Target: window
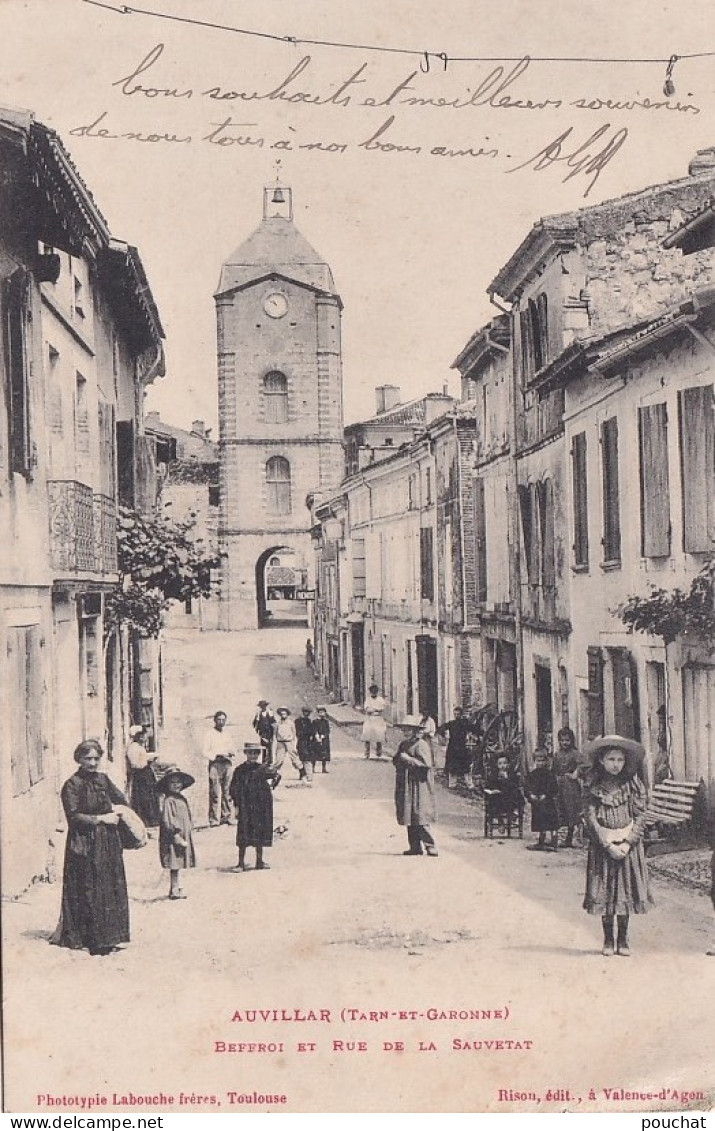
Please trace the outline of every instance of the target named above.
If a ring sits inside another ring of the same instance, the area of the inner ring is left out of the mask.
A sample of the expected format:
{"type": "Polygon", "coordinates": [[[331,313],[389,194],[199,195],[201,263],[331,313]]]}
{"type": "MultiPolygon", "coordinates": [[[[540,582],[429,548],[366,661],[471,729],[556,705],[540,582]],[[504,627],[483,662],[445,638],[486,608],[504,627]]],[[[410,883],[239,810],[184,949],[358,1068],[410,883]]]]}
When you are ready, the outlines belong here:
{"type": "Polygon", "coordinates": [[[681,390],[679,394],[679,411],[683,513],[683,548],[685,552],[698,553],[712,550],[715,536],[715,434],[713,404],[713,384],[681,390]]]}
{"type": "Polygon", "coordinates": [[[77,314],[77,318],[86,318],[85,309],[85,303],[84,288],[75,274],[74,280],[75,286],[75,313],[77,314]]]}
{"type": "Polygon", "coordinates": [[[444,525],[444,566],[443,573],[444,595],[444,601],[445,609],[451,613],[454,605],[454,583],[453,560],[453,547],[452,543],[453,533],[452,523],[450,519],[446,519],[444,525]]]}
{"type": "Polygon", "coordinates": [[[519,484],[518,489],[518,494],[527,577],[529,586],[537,586],[539,579],[538,546],[538,532],[535,527],[536,505],[536,490],[535,485],[519,484]]]}
{"type": "Polygon", "coordinates": [[[8,686],[10,693],[7,698],[9,714],[9,741],[13,797],[28,791],[44,777],[42,720],[43,716],[43,682],[41,666],[42,644],[39,624],[20,627],[8,627],[7,634],[8,686]]]}
{"type": "Polygon", "coordinates": [[[135,475],[134,452],[134,428],[133,421],[116,420],[116,450],[118,500],[120,505],[131,508],[135,506],[135,475]]]}
{"type": "Polygon", "coordinates": [[[430,467],[427,467],[425,471],[425,505],[429,507],[432,503],[432,472],[430,467]]]}
{"type": "Polygon", "coordinates": [[[10,471],[29,475],[31,468],[31,451],[29,427],[29,393],[25,327],[28,303],[28,286],[26,273],[19,269],[5,282],[5,331],[6,369],[8,376],[8,390],[10,471]]]}
{"type": "Polygon", "coordinates": [[[276,424],[285,423],[288,419],[288,395],[287,380],[284,374],[277,371],[267,373],[263,381],[265,416],[266,422],[276,424]]]}
{"type": "Polygon", "coordinates": [[[423,600],[434,601],[434,564],[433,541],[433,528],[420,528],[420,562],[421,596],[423,600]]]}
{"type": "Polygon", "coordinates": [[[541,292],[535,299],[530,299],[520,314],[520,326],[522,375],[527,380],[542,368],[549,360],[548,311],[547,295],[541,292]]]}
{"type": "Polygon", "coordinates": [[[587,467],[587,442],[585,432],[574,435],[571,448],[572,464],[573,529],[573,562],[575,567],[587,567],[589,563],[588,512],[587,467]]]}
{"type": "Polygon", "coordinates": [[[603,503],[603,558],[605,563],[616,563],[621,561],[621,543],[620,520],[618,452],[618,426],[616,418],[609,418],[601,426],[602,487],[603,503]]]}
{"type": "Polygon", "coordinates": [[[90,447],[89,415],[88,408],[88,387],[86,378],[77,371],[76,376],[75,419],[75,448],[78,459],[77,466],[78,473],[85,469],[85,461],[81,458],[89,455],[90,447]]]}
{"type": "Polygon", "coordinates": [[[408,510],[413,510],[418,508],[418,478],[417,473],[411,473],[408,478],[408,510]]]}
{"type": "Polygon", "coordinates": [[[266,462],[267,509],[270,514],[277,515],[285,515],[291,513],[291,472],[288,460],[280,456],[274,456],[266,462]]]}
{"type": "Polygon", "coordinates": [[[665,403],[639,408],[640,498],[641,526],[641,554],[645,557],[663,557],[669,555],[671,538],[667,423],[667,407],[665,403]]]}
{"type": "Polygon", "coordinates": [[[351,543],[352,549],[353,596],[358,597],[366,597],[366,551],[364,538],[354,538],[351,543]]]}
{"type": "Polygon", "coordinates": [[[48,409],[48,421],[51,433],[59,436],[63,435],[63,400],[62,377],[60,365],[60,354],[52,345],[48,343],[49,404],[48,409]]]}
{"type": "Polygon", "coordinates": [[[473,487],[474,493],[475,564],[476,580],[476,600],[481,603],[487,601],[487,554],[486,531],[485,496],[484,479],[475,479],[473,487]]]}

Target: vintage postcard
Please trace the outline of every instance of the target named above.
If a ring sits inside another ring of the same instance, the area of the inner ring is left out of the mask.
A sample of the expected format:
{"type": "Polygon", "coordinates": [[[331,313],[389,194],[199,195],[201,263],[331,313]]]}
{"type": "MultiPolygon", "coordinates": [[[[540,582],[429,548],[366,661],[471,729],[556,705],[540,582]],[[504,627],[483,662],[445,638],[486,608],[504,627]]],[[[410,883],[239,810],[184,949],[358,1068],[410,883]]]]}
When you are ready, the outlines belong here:
{"type": "Polygon", "coordinates": [[[715,161],[712,16],[709,3],[448,1],[438,5],[210,0],[3,0],[0,4],[0,664],[3,1110],[58,1115],[124,1114],[705,1112],[713,1106],[712,997],[715,938],[708,831],[715,797],[714,537],[715,161]]]}

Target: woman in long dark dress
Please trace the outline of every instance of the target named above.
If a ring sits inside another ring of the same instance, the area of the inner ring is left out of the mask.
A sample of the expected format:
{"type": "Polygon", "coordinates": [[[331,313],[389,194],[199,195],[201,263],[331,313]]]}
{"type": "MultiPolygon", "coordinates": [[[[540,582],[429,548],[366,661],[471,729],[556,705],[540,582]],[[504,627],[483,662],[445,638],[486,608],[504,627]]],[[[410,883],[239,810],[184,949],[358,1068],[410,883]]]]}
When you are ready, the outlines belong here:
{"type": "Polygon", "coordinates": [[[61,798],[68,824],[63,877],[62,909],[59,924],[50,941],[54,944],[73,949],[88,949],[91,955],[107,955],[119,945],[130,941],[128,898],[118,814],[113,811],[114,805],[127,805],[126,798],[109,777],[98,771],[103,752],[97,740],[87,740],[77,745],[73,758],[79,765],[78,771],[64,783],[61,798]]]}
{"type": "Polygon", "coordinates": [[[273,836],[273,803],[272,790],[280,781],[280,774],[275,768],[262,765],[259,761],[262,751],[261,744],[246,743],[243,750],[247,760],[235,768],[228,792],[237,810],[237,832],[236,841],[239,851],[237,871],[246,871],[245,855],[247,847],[254,846],[256,853],[256,870],[262,870],[270,868],[263,858],[263,848],[271,847],[273,836]]]}
{"type": "Polygon", "coordinates": [[[161,820],[161,810],[157,788],[157,780],[153,766],[157,759],[157,755],[147,751],[148,735],[144,727],[138,725],[130,727],[129,734],[131,740],[127,748],[126,755],[129,783],[128,789],[130,804],[148,828],[157,828],[161,820]]]}

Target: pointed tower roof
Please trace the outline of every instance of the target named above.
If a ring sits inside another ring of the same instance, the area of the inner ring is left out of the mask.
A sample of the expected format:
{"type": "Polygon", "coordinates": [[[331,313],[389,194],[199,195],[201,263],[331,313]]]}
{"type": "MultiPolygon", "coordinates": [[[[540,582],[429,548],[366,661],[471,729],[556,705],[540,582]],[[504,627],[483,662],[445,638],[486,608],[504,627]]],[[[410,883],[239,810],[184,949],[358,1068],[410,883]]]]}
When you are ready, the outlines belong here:
{"type": "Polygon", "coordinates": [[[292,216],[292,189],[280,185],[279,195],[282,199],[275,201],[276,189],[272,187],[264,190],[264,214],[262,223],[239,246],[223,264],[216,295],[242,287],[271,273],[276,273],[325,292],[337,294],[331,270],[328,264],[295,227],[292,216]]]}

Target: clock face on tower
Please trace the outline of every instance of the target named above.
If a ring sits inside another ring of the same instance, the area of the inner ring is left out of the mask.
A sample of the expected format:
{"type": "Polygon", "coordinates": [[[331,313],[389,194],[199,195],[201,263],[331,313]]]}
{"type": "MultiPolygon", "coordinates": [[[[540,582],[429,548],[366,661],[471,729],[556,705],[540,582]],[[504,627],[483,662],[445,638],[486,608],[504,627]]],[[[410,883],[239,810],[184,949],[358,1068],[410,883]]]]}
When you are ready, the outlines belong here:
{"type": "Polygon", "coordinates": [[[267,315],[272,318],[281,318],[288,312],[288,301],[285,295],[280,292],[274,292],[267,295],[263,302],[264,309],[267,315]]]}

